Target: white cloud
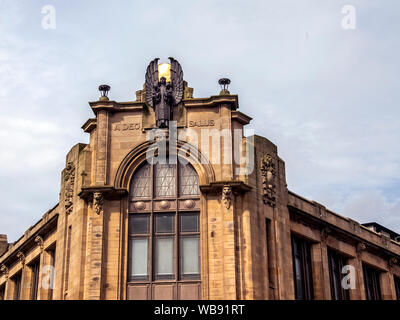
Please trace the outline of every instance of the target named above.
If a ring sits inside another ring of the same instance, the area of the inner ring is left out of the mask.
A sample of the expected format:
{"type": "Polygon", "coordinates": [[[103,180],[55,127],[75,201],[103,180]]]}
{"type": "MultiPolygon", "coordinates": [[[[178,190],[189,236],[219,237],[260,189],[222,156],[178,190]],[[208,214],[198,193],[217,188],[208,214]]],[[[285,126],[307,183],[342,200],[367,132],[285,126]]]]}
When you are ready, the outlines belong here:
{"type": "Polygon", "coordinates": [[[112,86],[110,98],[122,101],[134,100],[134,91],[141,88],[147,63],[156,56],[164,60],[173,55],[181,61],[189,85],[193,86],[197,97],[213,95],[219,93],[218,78],[228,76],[233,80],[229,91],[239,94],[241,111],[252,116],[255,133],[266,137],[278,145],[280,155],[286,162],[287,178],[290,189],[309,198],[314,199],[343,215],[350,215],[364,221],[373,219],[376,210],[388,228],[400,229],[400,223],[396,218],[400,200],[399,184],[400,178],[400,129],[398,77],[400,46],[397,2],[384,0],[377,3],[354,0],[358,21],[356,30],[344,31],[340,26],[342,1],[321,2],[265,1],[200,2],[174,1],[136,2],[116,1],[112,2],[88,0],[72,4],[57,0],[53,1],[57,16],[57,29],[50,31],[41,30],[41,3],[28,0],[0,0],[0,156],[0,192],[4,210],[0,212],[0,233],[11,230],[10,238],[14,240],[25,230],[26,224],[17,221],[33,222],[57,201],[60,175],[65,155],[74,144],[87,139],[79,127],[92,113],[86,101],[98,98],[97,86],[104,82],[112,86]],[[25,200],[17,197],[22,185],[28,188],[25,200]],[[368,203],[373,210],[364,210],[368,203]]]}

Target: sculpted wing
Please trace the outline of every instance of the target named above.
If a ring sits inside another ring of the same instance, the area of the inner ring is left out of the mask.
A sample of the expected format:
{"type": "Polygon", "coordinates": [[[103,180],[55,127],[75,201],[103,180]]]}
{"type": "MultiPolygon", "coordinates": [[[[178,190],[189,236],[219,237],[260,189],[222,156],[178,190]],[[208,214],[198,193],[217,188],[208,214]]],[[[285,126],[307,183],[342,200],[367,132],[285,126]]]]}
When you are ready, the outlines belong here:
{"type": "Polygon", "coordinates": [[[175,105],[179,104],[182,100],[184,91],[183,78],[183,73],[182,68],[178,61],[171,57],[170,56],[171,72],[171,81],[173,85],[173,93],[174,101],[175,105]]]}
{"type": "Polygon", "coordinates": [[[159,58],[157,58],[150,62],[150,63],[148,67],[147,68],[145,79],[145,86],[146,100],[147,104],[153,107],[153,94],[155,93],[154,86],[156,86],[158,82],[158,62],[159,58]]]}

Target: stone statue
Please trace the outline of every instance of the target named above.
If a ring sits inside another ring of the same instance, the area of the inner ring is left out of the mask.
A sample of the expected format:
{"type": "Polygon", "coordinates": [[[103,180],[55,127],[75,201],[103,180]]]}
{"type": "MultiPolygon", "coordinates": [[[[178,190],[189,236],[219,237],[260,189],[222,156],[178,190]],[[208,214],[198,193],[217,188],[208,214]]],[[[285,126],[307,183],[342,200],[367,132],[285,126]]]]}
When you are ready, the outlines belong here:
{"type": "Polygon", "coordinates": [[[177,106],[182,100],[184,91],[183,78],[183,71],[178,61],[171,57],[170,58],[170,70],[171,78],[169,83],[164,76],[159,79],[158,64],[158,58],[151,61],[147,69],[145,82],[146,100],[147,104],[155,110],[156,124],[158,128],[169,128],[169,121],[172,119],[173,107],[177,106]]]}

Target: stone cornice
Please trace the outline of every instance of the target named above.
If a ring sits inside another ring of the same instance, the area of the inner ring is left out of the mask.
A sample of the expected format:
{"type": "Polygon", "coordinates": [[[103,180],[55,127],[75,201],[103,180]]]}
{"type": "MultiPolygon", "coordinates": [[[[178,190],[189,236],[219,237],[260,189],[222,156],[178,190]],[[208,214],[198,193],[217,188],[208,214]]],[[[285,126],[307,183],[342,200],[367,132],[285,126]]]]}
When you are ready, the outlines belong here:
{"type": "Polygon", "coordinates": [[[200,186],[201,191],[205,193],[221,193],[223,188],[227,186],[231,187],[233,192],[236,193],[244,193],[249,191],[253,188],[246,184],[242,181],[214,181],[216,182],[212,182],[209,184],[200,186]]]}
{"type": "Polygon", "coordinates": [[[315,226],[328,227],[332,230],[331,234],[339,233],[356,242],[366,244],[368,248],[374,249],[378,252],[385,253],[390,256],[394,254],[400,257],[400,243],[396,242],[361,225],[356,221],[342,216],[328,210],[317,202],[306,199],[290,191],[289,190],[288,206],[294,209],[299,218],[302,217],[308,221],[313,221],[315,226]]]}
{"type": "Polygon", "coordinates": [[[97,119],[95,118],[90,118],[83,124],[81,128],[82,128],[84,132],[89,133],[94,129],[96,128],[97,124],[97,119]]]}
{"type": "Polygon", "coordinates": [[[216,96],[212,96],[208,98],[195,98],[184,100],[184,103],[185,107],[189,108],[196,107],[213,107],[222,104],[226,104],[231,105],[233,110],[235,110],[239,108],[238,97],[237,95],[220,95],[216,96]]]}
{"type": "Polygon", "coordinates": [[[105,199],[110,200],[119,199],[125,196],[129,193],[126,189],[122,188],[119,189],[114,187],[110,185],[106,185],[104,186],[98,186],[82,187],[81,191],[78,195],[79,197],[88,201],[92,201],[93,199],[93,194],[96,193],[102,193],[104,198],[105,199]]]}
{"type": "Polygon", "coordinates": [[[245,125],[249,124],[252,119],[252,118],[243,113],[239,111],[232,111],[232,119],[238,121],[240,124],[245,125]]]}
{"type": "Polygon", "coordinates": [[[135,111],[143,111],[143,109],[147,109],[146,103],[142,102],[126,102],[106,101],[97,101],[93,102],[88,102],[91,107],[95,115],[98,111],[103,110],[109,111],[112,112],[135,111]]]}
{"type": "MultiPolygon", "coordinates": [[[[137,111],[142,111],[147,109],[148,107],[145,102],[138,101],[128,102],[118,102],[110,100],[106,100],[98,101],[88,102],[95,115],[99,110],[104,110],[112,112],[137,111]]],[[[198,98],[184,99],[183,102],[186,108],[205,107],[213,107],[222,104],[227,104],[231,106],[233,110],[239,109],[238,96],[236,95],[219,95],[206,98],[198,98]]],[[[84,127],[87,127],[88,123],[84,123],[84,127]]],[[[246,118],[240,118],[244,120],[246,118]]]]}
{"type": "Polygon", "coordinates": [[[35,240],[38,235],[42,237],[57,227],[58,213],[54,212],[47,212],[40,221],[26,231],[24,235],[19,239],[9,246],[7,251],[0,257],[0,264],[9,265],[16,261],[18,252],[27,252],[38,245],[35,240]]]}

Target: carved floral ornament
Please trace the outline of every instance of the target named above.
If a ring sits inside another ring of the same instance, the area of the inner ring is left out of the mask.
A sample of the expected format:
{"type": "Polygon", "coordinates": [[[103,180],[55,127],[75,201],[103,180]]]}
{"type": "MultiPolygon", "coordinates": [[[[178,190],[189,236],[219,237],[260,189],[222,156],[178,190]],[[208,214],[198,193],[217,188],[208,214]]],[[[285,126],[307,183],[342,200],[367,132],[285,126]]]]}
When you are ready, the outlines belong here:
{"type": "Polygon", "coordinates": [[[264,203],[269,205],[273,208],[276,204],[276,186],[275,177],[276,175],[275,164],[271,155],[267,154],[261,158],[261,169],[262,179],[263,195],[263,199],[264,203]]]}
{"type": "Polygon", "coordinates": [[[231,186],[229,186],[225,185],[222,190],[222,202],[226,208],[227,209],[229,209],[231,205],[232,199],[232,190],[231,186]]]}
{"type": "Polygon", "coordinates": [[[64,177],[64,184],[65,182],[64,191],[64,200],[66,213],[69,214],[73,211],[73,197],[74,193],[75,175],[75,167],[73,163],[69,162],[65,170],[64,177]]]}
{"type": "Polygon", "coordinates": [[[94,192],[93,195],[93,208],[96,213],[97,214],[99,215],[103,213],[104,212],[103,205],[103,199],[104,201],[103,194],[100,192],[94,192]]]}

